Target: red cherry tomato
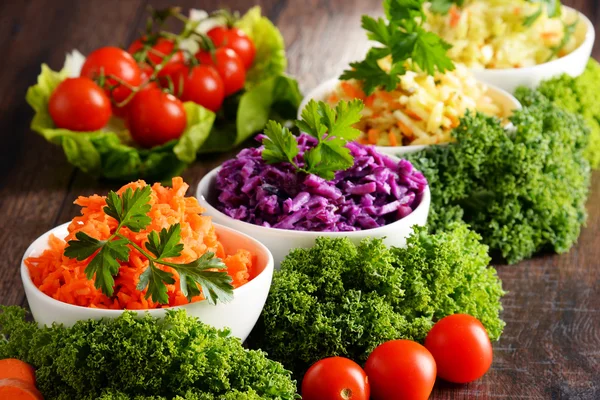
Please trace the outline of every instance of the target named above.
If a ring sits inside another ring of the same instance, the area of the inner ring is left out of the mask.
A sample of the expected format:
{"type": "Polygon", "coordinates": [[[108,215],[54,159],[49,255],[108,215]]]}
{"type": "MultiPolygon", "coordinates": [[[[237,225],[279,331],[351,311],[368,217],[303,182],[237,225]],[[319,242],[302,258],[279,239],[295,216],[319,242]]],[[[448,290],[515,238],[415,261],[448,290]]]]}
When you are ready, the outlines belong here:
{"type": "Polygon", "coordinates": [[[175,94],[179,95],[181,101],[192,101],[214,112],[219,110],[223,102],[225,95],[223,82],[219,74],[213,67],[206,65],[200,65],[190,68],[182,68],[172,77],[175,88],[175,94]]]}
{"type": "Polygon", "coordinates": [[[223,46],[226,41],[227,35],[229,31],[229,29],[225,26],[217,26],[207,31],[207,36],[212,40],[214,45],[218,48],[223,46]]]}
{"type": "Polygon", "coordinates": [[[369,382],[364,370],[352,360],[342,357],[332,357],[320,360],[311,366],[303,378],[301,391],[303,400],[369,400],[370,392],[369,382]]]}
{"type": "Polygon", "coordinates": [[[212,28],[207,34],[213,41],[213,42],[216,47],[224,47],[229,48],[236,52],[242,61],[242,62],[246,71],[251,67],[254,60],[256,51],[254,43],[243,31],[237,28],[232,28],[228,29],[222,26],[212,28]]]}
{"type": "Polygon", "coordinates": [[[88,78],[84,77],[69,78],[60,83],[50,96],[48,107],[49,112],[54,122],[57,127],[77,131],[93,131],[98,130],[105,126],[111,117],[111,104],[109,99],[103,90],[95,82],[88,78]]]}
{"type": "Polygon", "coordinates": [[[203,64],[207,65],[214,66],[221,77],[223,81],[225,90],[225,96],[228,96],[237,92],[244,87],[245,79],[245,70],[242,62],[238,55],[233,50],[226,48],[219,48],[215,51],[214,55],[216,63],[209,51],[202,51],[196,54],[196,58],[203,64]]]}
{"type": "Polygon", "coordinates": [[[439,377],[447,381],[457,383],[467,383],[480,378],[489,370],[493,359],[493,352],[491,343],[485,328],[478,319],[466,314],[455,314],[444,318],[437,322],[430,331],[425,340],[425,346],[431,353],[436,361],[439,377]]]}
{"type": "MultiPolygon", "coordinates": [[[[147,54],[147,59],[155,66],[160,65],[163,61],[165,57],[173,52],[175,45],[174,41],[164,38],[158,38],[147,54]]],[[[157,76],[160,77],[169,75],[175,72],[184,62],[184,55],[182,51],[178,49],[171,57],[165,66],[158,72],[157,76]]],[[[142,37],[133,42],[128,49],[128,52],[133,55],[137,52],[143,50],[145,37],[142,37]]],[[[153,71],[153,66],[144,63],[142,67],[148,76],[151,76],[153,71]]]]}
{"type": "Polygon", "coordinates": [[[436,376],[436,365],[434,359],[427,349],[418,343],[408,340],[393,340],[378,346],[370,355],[365,365],[365,371],[370,381],[372,400],[428,400],[434,385],[436,376]]]}
{"type": "Polygon", "coordinates": [[[152,147],[163,144],[171,140],[179,138],[185,129],[187,121],[183,103],[173,95],[165,93],[155,87],[151,87],[137,93],[128,108],[128,114],[127,123],[132,137],[137,143],[143,147],[152,147]]]}
{"type": "Polygon", "coordinates": [[[142,79],[141,70],[131,55],[120,48],[114,47],[104,47],[96,50],[89,54],[82,68],[80,75],[92,79],[97,79],[103,74],[107,77],[105,86],[105,90],[110,96],[110,87],[116,86],[112,91],[112,97],[116,103],[121,102],[131,94],[131,90],[125,86],[119,84],[116,80],[109,77],[111,75],[128,84],[134,87],[140,86],[142,79]]]}

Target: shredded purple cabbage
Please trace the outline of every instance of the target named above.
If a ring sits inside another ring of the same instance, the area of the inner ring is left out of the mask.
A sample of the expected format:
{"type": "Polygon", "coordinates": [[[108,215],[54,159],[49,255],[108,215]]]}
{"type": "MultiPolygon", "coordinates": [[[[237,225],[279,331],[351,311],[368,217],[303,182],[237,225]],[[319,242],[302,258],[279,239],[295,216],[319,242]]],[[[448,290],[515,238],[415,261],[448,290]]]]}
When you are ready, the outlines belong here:
{"type": "MultiPolygon", "coordinates": [[[[354,231],[379,227],[394,222],[407,216],[420,204],[427,184],[425,177],[406,160],[396,161],[376,151],[373,147],[348,142],[348,147],[354,157],[354,165],[346,171],[338,171],[332,181],[327,181],[315,175],[296,172],[291,165],[283,163],[269,165],[261,157],[263,147],[243,149],[234,159],[226,161],[217,175],[216,184],[219,202],[217,208],[232,218],[262,226],[303,231],[354,231]]],[[[303,133],[298,139],[300,154],[296,161],[302,165],[302,154],[316,144],[316,139],[303,133]]]]}

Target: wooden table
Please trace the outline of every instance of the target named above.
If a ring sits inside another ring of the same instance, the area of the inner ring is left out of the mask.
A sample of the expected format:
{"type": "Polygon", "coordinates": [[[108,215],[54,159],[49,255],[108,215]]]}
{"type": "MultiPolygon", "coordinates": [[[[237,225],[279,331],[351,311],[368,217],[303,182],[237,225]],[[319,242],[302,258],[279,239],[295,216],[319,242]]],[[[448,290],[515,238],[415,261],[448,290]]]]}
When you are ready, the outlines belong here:
{"type": "MultiPolygon", "coordinates": [[[[26,88],[34,83],[43,62],[57,70],[62,65],[65,53],[76,47],[85,54],[104,45],[126,45],[136,38],[146,19],[146,7],[150,4],[158,9],[174,3],[166,1],[128,0],[78,1],[50,0],[6,0],[0,3],[0,51],[3,61],[0,71],[0,227],[0,304],[27,305],[19,275],[20,260],[27,246],[42,233],[72,218],[79,210],[72,203],[77,195],[104,194],[116,185],[97,181],[76,170],[65,160],[62,150],[48,143],[29,129],[32,112],[24,100],[26,88]]],[[[595,172],[588,207],[589,219],[577,245],[566,255],[541,257],[513,266],[498,266],[499,273],[509,294],[503,299],[506,329],[500,341],[495,344],[495,359],[492,371],[478,382],[463,386],[439,385],[432,397],[436,399],[489,398],[520,399],[600,399],[600,174],[595,172]]],[[[325,78],[337,76],[349,62],[362,56],[368,47],[360,25],[360,14],[382,14],[380,0],[259,0],[264,12],[280,27],[287,44],[290,74],[297,76],[302,90],[309,90],[325,78]]],[[[230,156],[232,154],[204,157],[184,173],[184,177],[193,187],[206,172],[230,156]]],[[[243,12],[252,5],[252,0],[178,0],[180,6],[213,9],[224,3],[243,12]]],[[[600,2],[596,0],[562,1],[583,10],[600,28],[600,2]]],[[[596,44],[594,55],[600,57],[600,45],[596,44]]]]}

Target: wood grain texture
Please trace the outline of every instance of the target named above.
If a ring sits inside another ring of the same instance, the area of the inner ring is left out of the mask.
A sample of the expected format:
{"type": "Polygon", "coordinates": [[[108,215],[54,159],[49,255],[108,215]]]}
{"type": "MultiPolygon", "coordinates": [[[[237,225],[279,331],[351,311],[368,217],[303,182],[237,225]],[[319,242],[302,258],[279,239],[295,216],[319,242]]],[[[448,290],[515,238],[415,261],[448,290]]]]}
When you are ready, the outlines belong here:
{"type": "MultiPolygon", "coordinates": [[[[23,253],[35,238],[55,225],[70,220],[79,211],[72,203],[78,195],[103,194],[116,186],[108,182],[99,182],[72,168],[65,160],[61,149],[47,143],[28,128],[32,113],[24,101],[25,89],[35,81],[41,63],[45,62],[54,68],[59,68],[67,51],[77,48],[85,53],[103,45],[123,45],[131,41],[143,26],[146,6],[163,7],[175,3],[167,0],[130,0],[78,1],[54,0],[10,1],[0,2],[0,53],[6,61],[0,71],[0,211],[0,304],[26,304],[17,270],[23,253]]],[[[495,344],[495,360],[491,371],[480,381],[467,385],[438,384],[432,399],[600,399],[600,174],[595,172],[588,207],[589,219],[577,245],[568,254],[540,257],[512,266],[497,266],[508,294],[504,299],[506,330],[500,341],[495,344]]],[[[289,60],[288,71],[297,77],[304,92],[325,79],[339,74],[350,61],[360,58],[369,46],[359,23],[361,14],[382,15],[380,0],[267,0],[256,2],[279,27],[286,41],[289,60]]],[[[256,3],[251,0],[182,0],[175,2],[186,9],[192,6],[212,10],[224,5],[243,11],[256,3]]],[[[184,177],[193,187],[205,173],[232,154],[204,156],[184,173],[184,177]]],[[[572,0],[562,2],[580,9],[600,28],[600,2],[596,0],[572,0]]],[[[593,49],[595,57],[600,58],[600,40],[593,49]]]]}

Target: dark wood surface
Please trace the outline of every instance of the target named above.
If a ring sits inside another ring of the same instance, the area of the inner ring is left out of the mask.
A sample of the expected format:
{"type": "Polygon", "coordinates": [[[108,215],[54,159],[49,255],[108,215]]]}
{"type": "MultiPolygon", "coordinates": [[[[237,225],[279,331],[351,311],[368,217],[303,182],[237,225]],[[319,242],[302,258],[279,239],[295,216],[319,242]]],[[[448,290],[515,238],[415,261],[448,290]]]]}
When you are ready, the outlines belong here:
{"type": "MultiPolygon", "coordinates": [[[[0,51],[3,61],[0,71],[0,245],[0,304],[27,305],[19,276],[20,260],[27,246],[42,233],[72,218],[79,211],[71,204],[77,195],[104,194],[115,185],[96,181],[68,165],[61,150],[29,130],[32,113],[24,99],[27,87],[34,83],[42,62],[60,69],[66,52],[76,47],[85,54],[100,46],[128,44],[137,34],[146,19],[145,9],[150,4],[157,8],[175,4],[169,1],[125,0],[83,1],[47,0],[5,0],[0,3],[0,51]]],[[[577,245],[568,254],[537,258],[514,266],[497,266],[508,294],[503,301],[507,326],[501,340],[495,344],[493,370],[478,382],[464,386],[438,385],[433,395],[433,399],[600,399],[600,173],[595,173],[588,205],[589,219],[577,245]]],[[[336,76],[349,62],[360,57],[368,47],[359,22],[361,13],[381,14],[380,0],[265,0],[257,2],[281,30],[286,41],[289,61],[289,72],[298,78],[302,90],[309,90],[325,78],[336,76]]],[[[178,5],[212,10],[224,5],[243,12],[254,4],[253,0],[178,0],[178,5]]],[[[194,187],[203,174],[231,155],[205,156],[184,173],[184,178],[194,187]]],[[[574,0],[562,2],[584,11],[600,28],[600,0],[574,0]]],[[[594,52],[596,58],[600,58],[600,46],[597,42],[594,52]]]]}

